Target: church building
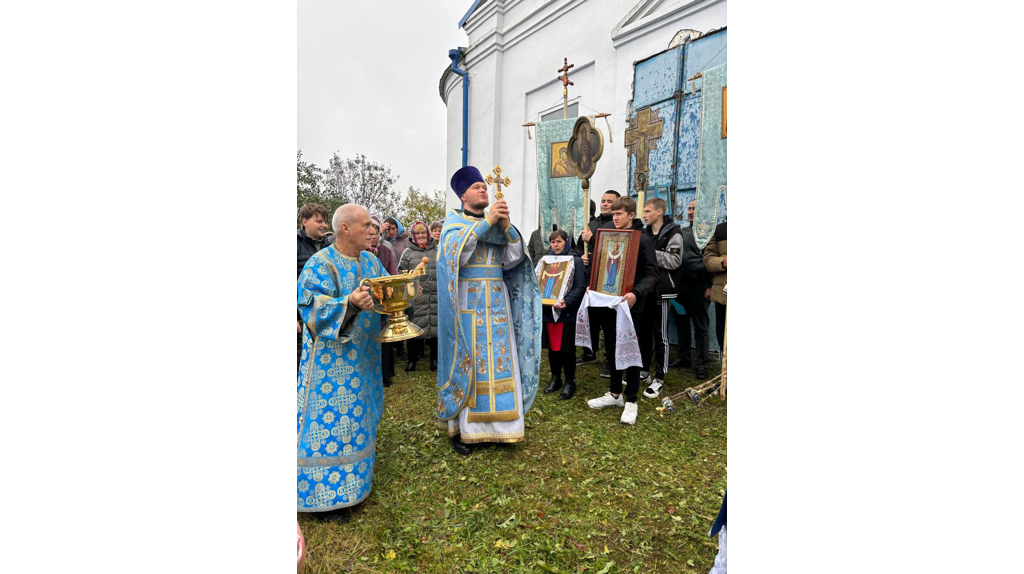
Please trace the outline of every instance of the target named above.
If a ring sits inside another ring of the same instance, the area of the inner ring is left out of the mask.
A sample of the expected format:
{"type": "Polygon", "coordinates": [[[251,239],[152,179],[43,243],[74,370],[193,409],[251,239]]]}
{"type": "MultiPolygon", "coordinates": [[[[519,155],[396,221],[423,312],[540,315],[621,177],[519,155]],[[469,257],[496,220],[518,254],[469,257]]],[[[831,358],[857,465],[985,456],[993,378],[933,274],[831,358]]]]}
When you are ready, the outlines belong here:
{"type": "MultiPolygon", "coordinates": [[[[497,163],[512,185],[503,190],[515,224],[526,236],[539,227],[549,230],[553,224],[575,235],[586,220],[586,213],[560,213],[543,200],[540,187],[555,189],[551,182],[579,185],[577,178],[561,180],[566,169],[557,145],[547,143],[544,123],[580,116],[610,115],[592,120],[604,137],[604,150],[591,180],[590,197],[596,201],[607,188],[637,197],[636,187],[643,187],[647,197],[664,195],[680,225],[685,225],[686,204],[692,199],[697,180],[697,147],[701,109],[701,72],[726,63],[727,0],[466,0],[472,4],[458,25],[468,34],[467,45],[450,50],[451,64],[440,74],[439,93],[447,108],[446,173],[451,174],[465,164],[477,166],[486,177],[497,163]],[[626,128],[646,129],[653,116],[658,139],[642,156],[643,186],[635,184],[637,149],[627,150],[626,128]],[[563,102],[563,80],[567,69],[567,102],[563,102]]],[[[725,139],[724,102],[714,104],[722,107],[721,138],[725,139]]],[[[447,193],[448,208],[457,207],[457,197],[447,193]]],[[[724,179],[719,187],[724,211],[724,179]]],[[[709,221],[722,220],[722,212],[709,221]]]]}

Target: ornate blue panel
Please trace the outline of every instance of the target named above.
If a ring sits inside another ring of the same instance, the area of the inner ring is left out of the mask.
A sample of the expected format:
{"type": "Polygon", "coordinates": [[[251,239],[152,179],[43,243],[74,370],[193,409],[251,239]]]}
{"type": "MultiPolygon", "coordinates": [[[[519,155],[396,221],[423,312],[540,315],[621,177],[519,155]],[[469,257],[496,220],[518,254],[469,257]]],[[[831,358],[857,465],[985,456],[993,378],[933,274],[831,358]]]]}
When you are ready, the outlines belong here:
{"type": "MultiPolygon", "coordinates": [[[[699,71],[727,63],[727,29],[716,33],[697,40],[686,45],[683,81],[693,76],[699,71]]],[[[695,89],[699,92],[702,85],[702,79],[697,79],[695,89]]],[[[686,82],[685,90],[687,94],[691,93],[690,82],[686,82]]]]}
{"type": "MultiPolygon", "coordinates": [[[[651,107],[652,111],[656,112],[662,120],[662,136],[657,141],[657,148],[649,151],[648,160],[649,171],[647,185],[668,187],[672,185],[673,171],[673,139],[676,129],[675,125],[676,103],[675,99],[671,99],[651,107]]],[[[628,155],[629,160],[628,173],[628,189],[629,195],[635,198],[637,193],[633,190],[635,159],[632,155],[628,155]]]]}
{"type": "Polygon", "coordinates": [[[677,148],[675,185],[677,189],[696,187],[700,121],[700,95],[694,96],[687,94],[683,100],[680,112],[680,127],[677,148]]]}
{"type": "Polygon", "coordinates": [[[680,78],[682,47],[678,47],[662,53],[636,64],[634,78],[633,111],[637,110],[672,97],[680,85],[680,78]]]}

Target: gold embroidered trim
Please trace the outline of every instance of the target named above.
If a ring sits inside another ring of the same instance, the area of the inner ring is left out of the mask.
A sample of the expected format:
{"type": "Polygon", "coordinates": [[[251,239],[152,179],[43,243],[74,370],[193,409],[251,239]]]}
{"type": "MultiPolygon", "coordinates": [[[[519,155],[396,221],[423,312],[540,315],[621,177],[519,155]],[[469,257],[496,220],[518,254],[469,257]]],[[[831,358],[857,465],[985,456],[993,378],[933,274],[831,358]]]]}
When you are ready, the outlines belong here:
{"type": "Polygon", "coordinates": [[[516,433],[481,433],[467,436],[463,435],[460,440],[464,443],[469,444],[484,442],[507,443],[513,443],[525,441],[525,432],[518,432],[516,433]]]}
{"type": "Polygon", "coordinates": [[[475,393],[488,395],[495,394],[501,394],[515,391],[515,383],[514,378],[508,378],[502,380],[490,382],[477,382],[477,392],[475,393]]]}
{"type": "Polygon", "coordinates": [[[477,413],[472,411],[467,413],[467,422],[471,422],[475,423],[482,422],[503,422],[507,421],[518,420],[520,416],[517,410],[515,409],[508,411],[489,412],[477,413]]]}

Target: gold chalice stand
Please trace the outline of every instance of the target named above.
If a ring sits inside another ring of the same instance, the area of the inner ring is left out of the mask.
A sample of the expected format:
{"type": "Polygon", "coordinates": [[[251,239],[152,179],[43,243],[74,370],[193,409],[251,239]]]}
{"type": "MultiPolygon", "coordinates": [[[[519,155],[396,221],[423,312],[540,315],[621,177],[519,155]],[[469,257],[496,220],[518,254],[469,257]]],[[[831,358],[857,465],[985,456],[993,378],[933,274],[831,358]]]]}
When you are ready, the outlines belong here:
{"type": "Polygon", "coordinates": [[[419,294],[419,278],[426,274],[426,265],[430,260],[424,257],[419,265],[409,273],[362,280],[359,286],[368,286],[373,302],[373,311],[388,316],[386,325],[377,338],[378,342],[387,343],[398,342],[414,338],[422,334],[423,330],[410,321],[404,311],[412,305],[413,301],[419,294]]]}

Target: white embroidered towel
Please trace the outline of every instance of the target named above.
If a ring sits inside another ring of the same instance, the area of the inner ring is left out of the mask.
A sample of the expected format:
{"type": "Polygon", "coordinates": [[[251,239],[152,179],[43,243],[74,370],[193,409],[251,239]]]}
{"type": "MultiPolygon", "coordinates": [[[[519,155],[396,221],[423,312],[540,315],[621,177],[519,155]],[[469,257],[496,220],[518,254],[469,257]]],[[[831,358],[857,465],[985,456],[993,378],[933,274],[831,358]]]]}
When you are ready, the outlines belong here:
{"type": "Polygon", "coordinates": [[[616,310],[615,370],[624,370],[631,366],[642,367],[640,349],[628,305],[622,297],[613,296],[594,291],[588,290],[584,297],[577,315],[575,344],[589,349],[591,345],[589,315],[587,311],[590,307],[609,308],[616,310]]]}

